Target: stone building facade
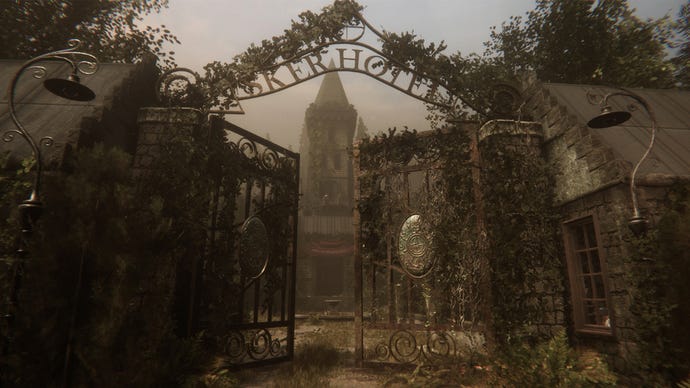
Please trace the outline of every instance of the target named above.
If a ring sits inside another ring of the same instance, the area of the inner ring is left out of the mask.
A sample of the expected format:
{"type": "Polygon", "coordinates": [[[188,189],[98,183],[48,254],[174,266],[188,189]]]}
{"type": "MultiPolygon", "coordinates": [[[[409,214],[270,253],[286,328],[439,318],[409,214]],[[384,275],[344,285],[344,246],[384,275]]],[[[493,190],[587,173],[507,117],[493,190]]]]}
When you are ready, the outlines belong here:
{"type": "MultiPolygon", "coordinates": [[[[477,224],[488,236],[486,253],[490,268],[490,292],[481,291],[494,310],[484,316],[486,339],[527,336],[550,337],[565,330],[572,344],[579,348],[594,350],[604,356],[613,368],[627,376],[646,377],[640,368],[645,346],[657,340],[661,352],[677,352],[679,359],[688,359],[690,344],[685,337],[668,333],[682,331],[689,321],[690,307],[679,295],[688,295],[689,263],[681,258],[658,257],[659,251],[642,253],[639,243],[646,238],[637,236],[628,227],[633,212],[632,189],[638,196],[640,213],[650,221],[650,239],[672,206],[668,196],[680,187],[690,187],[690,93],[674,90],[635,90],[656,114],[657,129],[656,140],[648,159],[637,170],[635,186],[631,188],[631,173],[651,141],[650,120],[642,107],[622,95],[608,100],[614,110],[632,111],[632,119],[607,129],[588,128],[588,121],[600,114],[600,99],[617,89],[597,86],[541,83],[533,79],[524,85],[524,101],[516,118],[491,119],[481,123],[459,123],[459,130],[469,135],[474,154],[472,161],[479,171],[471,186],[481,191],[474,199],[477,206],[477,224]],[[545,225],[544,240],[535,241],[533,236],[541,230],[536,224],[545,225]],[[645,313],[658,321],[655,329],[645,323],[645,313]],[[539,192],[524,190],[528,186],[539,187],[539,192]],[[526,251],[516,247],[516,242],[527,245],[526,251]],[[658,271],[657,277],[640,271],[658,271]],[[675,279],[671,286],[662,282],[671,278],[675,279]],[[489,207],[500,208],[503,214],[489,207]]],[[[386,157],[369,144],[366,161],[386,157]]],[[[363,243],[359,261],[378,255],[363,243]]],[[[386,322],[391,330],[400,328],[398,316],[393,315],[386,322]]],[[[365,311],[359,318],[365,334],[370,328],[365,311]]],[[[365,198],[375,197],[370,187],[356,193],[365,198]]],[[[389,145],[400,147],[405,143],[388,138],[389,145]]],[[[372,220],[372,216],[362,213],[363,224],[372,220]]],[[[411,137],[441,136],[442,132],[411,137]]],[[[675,370],[685,374],[676,359],[675,370]]],[[[390,303],[383,306],[384,311],[393,311],[390,303]]],[[[401,227],[393,221],[393,229],[401,227]]]]}
{"type": "Polygon", "coordinates": [[[353,175],[350,150],[358,125],[357,112],[347,99],[341,80],[336,72],[325,75],[315,100],[305,112],[305,120],[300,142],[301,168],[301,193],[298,249],[300,261],[298,267],[297,310],[305,312],[338,312],[353,311],[353,231],[352,219],[353,197],[353,175]]]}
{"type": "MultiPolygon", "coordinates": [[[[633,167],[642,156],[650,140],[650,121],[644,110],[625,96],[608,100],[615,110],[632,110],[633,118],[626,123],[607,129],[591,129],[586,122],[600,113],[598,100],[615,89],[596,86],[541,83],[530,79],[525,85],[525,102],[522,113],[535,121],[542,135],[541,150],[553,174],[554,181],[555,205],[559,212],[566,286],[561,300],[556,299],[555,304],[559,306],[554,324],[566,327],[575,345],[596,349],[607,356],[617,370],[630,370],[637,345],[635,341],[639,331],[631,308],[635,291],[631,281],[632,267],[629,259],[634,255],[628,223],[632,213],[630,178],[633,167]]],[[[656,113],[659,130],[653,151],[637,172],[636,190],[642,215],[648,218],[653,228],[666,209],[666,197],[672,185],[690,181],[690,93],[674,90],[634,90],[642,96],[656,113]]]]}

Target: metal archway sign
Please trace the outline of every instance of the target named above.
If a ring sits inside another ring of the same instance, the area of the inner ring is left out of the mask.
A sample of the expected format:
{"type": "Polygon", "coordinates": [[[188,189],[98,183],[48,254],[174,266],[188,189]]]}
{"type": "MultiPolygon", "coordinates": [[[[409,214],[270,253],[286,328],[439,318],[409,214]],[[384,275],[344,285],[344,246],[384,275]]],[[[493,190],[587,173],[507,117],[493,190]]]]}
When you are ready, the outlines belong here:
{"type": "MultiPolygon", "coordinates": [[[[254,79],[241,87],[235,86],[230,95],[235,97],[229,105],[235,110],[209,110],[209,113],[232,114],[245,114],[239,102],[276,93],[331,72],[349,72],[363,74],[425,103],[455,112],[461,108],[461,104],[484,116],[485,110],[453,92],[443,81],[405,65],[402,61],[383,52],[381,48],[375,47],[367,42],[385,42],[389,40],[385,35],[371,25],[359,12],[355,12],[350,22],[343,25],[338,38],[303,51],[289,58],[281,58],[276,62],[256,71],[254,79]]],[[[172,83],[180,81],[193,88],[202,81],[202,77],[187,68],[179,68],[164,72],[159,79],[159,96],[172,94],[172,83]],[[179,73],[189,73],[184,76],[179,73]]],[[[233,84],[232,75],[226,78],[229,84],[233,84]]]]}
{"type": "Polygon", "coordinates": [[[407,66],[397,59],[384,53],[381,49],[365,43],[371,41],[387,41],[386,36],[372,26],[358,11],[349,24],[343,25],[339,39],[316,46],[257,72],[257,79],[249,84],[251,92],[237,95],[237,101],[251,99],[275,93],[330,72],[351,72],[363,74],[423,102],[444,108],[455,109],[460,101],[479,112],[471,103],[453,93],[439,80],[407,66]]]}

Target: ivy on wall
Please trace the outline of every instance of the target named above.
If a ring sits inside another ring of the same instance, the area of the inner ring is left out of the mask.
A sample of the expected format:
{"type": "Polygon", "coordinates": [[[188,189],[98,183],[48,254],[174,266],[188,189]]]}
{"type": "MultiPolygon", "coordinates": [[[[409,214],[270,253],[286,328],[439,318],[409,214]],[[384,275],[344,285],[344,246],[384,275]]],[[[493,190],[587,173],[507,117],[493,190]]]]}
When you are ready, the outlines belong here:
{"type": "Polygon", "coordinates": [[[535,334],[534,327],[543,323],[547,312],[551,312],[548,305],[549,301],[542,299],[544,295],[562,297],[563,264],[559,257],[558,221],[559,215],[553,204],[553,185],[548,167],[539,150],[523,138],[521,142],[516,139],[507,140],[503,135],[496,135],[484,140],[480,146],[482,158],[482,190],[487,228],[487,239],[491,241],[487,253],[491,259],[492,301],[493,317],[497,340],[504,342],[518,341],[535,334]]]}
{"type": "Polygon", "coordinates": [[[364,258],[385,257],[386,241],[385,232],[400,218],[390,212],[401,208],[400,199],[387,193],[383,181],[415,156],[433,154],[437,161],[431,166],[439,171],[423,206],[417,209],[432,225],[434,252],[437,258],[433,287],[437,295],[449,303],[445,311],[437,311],[438,317],[470,322],[479,320],[490,302],[492,328],[499,342],[517,341],[538,336],[536,328],[546,320],[547,313],[554,314],[552,301],[542,299],[546,297],[562,298],[563,266],[559,255],[558,216],[553,204],[553,187],[549,170],[538,150],[526,143],[511,143],[499,135],[485,139],[480,148],[483,162],[480,166],[472,165],[470,157],[470,137],[459,128],[426,136],[408,130],[396,135],[394,131],[362,142],[360,146],[360,165],[365,172],[360,179],[362,197],[359,203],[359,210],[362,217],[362,241],[367,248],[363,250],[364,258]],[[488,275],[491,281],[491,302],[482,292],[482,283],[488,275]],[[484,214],[477,214],[476,188],[481,190],[484,214]],[[481,181],[477,182],[472,174],[472,168],[480,168],[481,181]],[[483,227],[479,226],[477,217],[483,218],[483,227]]]}
{"type": "MultiPolygon", "coordinates": [[[[198,133],[191,134],[176,130],[173,123],[150,170],[132,179],[131,156],[121,151],[100,146],[79,151],[63,164],[63,171],[46,173],[44,184],[44,211],[33,237],[20,296],[10,356],[0,360],[3,372],[2,382],[8,386],[51,386],[66,380],[70,385],[121,386],[178,386],[200,370],[209,357],[198,338],[181,338],[177,335],[182,322],[175,319],[176,288],[179,266],[203,252],[209,223],[208,203],[211,183],[237,175],[236,165],[229,160],[220,164],[223,142],[205,142],[208,127],[200,126],[198,133]]],[[[2,220],[3,254],[8,257],[14,256],[14,235],[19,234],[13,207],[8,216],[2,220]]],[[[17,183],[14,190],[3,191],[3,203],[16,204],[26,193],[25,185],[17,183]]],[[[20,178],[27,173],[22,169],[20,178]]],[[[215,254],[224,255],[219,249],[215,254]]]]}
{"type": "Polygon", "coordinates": [[[636,371],[644,380],[657,383],[661,385],[679,381],[687,377],[690,372],[690,340],[686,331],[690,309],[690,287],[687,282],[690,277],[690,198],[690,184],[685,183],[672,186],[666,196],[665,209],[654,228],[642,237],[630,237],[629,243],[632,253],[626,263],[629,267],[628,276],[632,285],[631,292],[632,299],[631,312],[635,327],[635,340],[640,350],[634,355],[637,367],[636,371]]]}

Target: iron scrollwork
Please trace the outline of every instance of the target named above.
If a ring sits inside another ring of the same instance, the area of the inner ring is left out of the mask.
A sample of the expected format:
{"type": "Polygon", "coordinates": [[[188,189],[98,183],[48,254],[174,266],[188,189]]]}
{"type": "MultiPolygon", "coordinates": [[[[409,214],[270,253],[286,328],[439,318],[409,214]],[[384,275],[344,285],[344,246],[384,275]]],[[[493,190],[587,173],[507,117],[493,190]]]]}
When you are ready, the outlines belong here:
{"type": "MultiPolygon", "coordinates": [[[[35,79],[44,79],[48,73],[46,67],[37,63],[48,61],[56,61],[65,62],[71,66],[72,70],[71,78],[78,82],[79,78],[77,74],[91,75],[95,74],[99,68],[99,64],[97,59],[94,55],[77,50],[81,47],[81,41],[77,39],[71,39],[67,43],[68,47],[63,49],[44,54],[34,58],[23,64],[19,71],[15,75],[10,86],[9,95],[9,99],[10,115],[17,129],[6,130],[2,135],[3,142],[12,142],[18,135],[30,144],[34,157],[37,161],[37,169],[34,187],[37,197],[40,189],[42,167],[42,156],[38,146],[51,147],[55,142],[53,138],[49,136],[41,137],[36,143],[18,120],[15,113],[14,100],[17,82],[24,71],[31,71],[31,76],[35,79]]],[[[67,97],[71,99],[76,99],[72,96],[67,97]]]]}
{"type": "Polygon", "coordinates": [[[440,331],[426,332],[426,338],[424,342],[419,342],[413,332],[406,330],[398,330],[391,335],[387,343],[383,342],[377,343],[375,347],[375,356],[377,361],[384,362],[393,361],[399,363],[414,363],[422,360],[430,363],[434,363],[446,358],[456,355],[456,344],[453,336],[445,332],[440,331]]]}
{"type": "Polygon", "coordinates": [[[371,172],[375,173],[389,171],[398,171],[402,168],[413,164],[429,166],[439,161],[443,144],[442,138],[437,136],[420,135],[414,130],[406,130],[399,132],[394,128],[389,130],[387,134],[378,135],[372,139],[368,139],[360,145],[360,169],[365,172],[371,172]]]}
{"type": "Polygon", "coordinates": [[[511,119],[518,117],[519,115],[520,106],[523,100],[522,96],[519,90],[513,86],[505,83],[498,83],[490,87],[490,118],[511,119]]]}
{"type": "Polygon", "coordinates": [[[255,279],[261,276],[265,271],[268,265],[269,257],[269,243],[267,230],[263,222],[257,216],[252,216],[247,219],[242,226],[239,245],[239,262],[242,274],[248,278],[255,279]]]}
{"type": "Polygon", "coordinates": [[[287,157],[275,150],[267,147],[260,148],[256,142],[246,137],[242,137],[235,142],[227,142],[228,147],[236,152],[238,152],[248,160],[253,162],[255,166],[262,170],[275,172],[284,169],[293,169],[295,165],[293,158],[287,157]]]}
{"type": "Polygon", "coordinates": [[[166,71],[161,74],[157,80],[155,92],[158,101],[169,106],[182,106],[203,109],[205,113],[214,114],[243,114],[245,113],[239,102],[230,96],[224,97],[230,100],[229,106],[235,109],[231,110],[209,109],[209,100],[207,91],[205,89],[208,83],[196,72],[187,68],[175,68],[166,71]]]}
{"type": "Polygon", "coordinates": [[[420,215],[415,214],[407,218],[403,223],[400,230],[398,241],[398,253],[400,262],[403,269],[410,277],[417,279],[425,277],[431,272],[435,263],[434,256],[432,252],[432,237],[429,231],[429,228],[420,215]]]}
{"type": "MultiPolygon", "coordinates": [[[[604,101],[604,94],[598,92],[591,89],[586,89],[586,99],[590,105],[594,105],[601,106],[604,101]]],[[[628,103],[625,107],[628,111],[633,112],[639,110],[638,104],[633,103],[628,103]]]]}
{"type": "Polygon", "coordinates": [[[248,358],[255,361],[263,360],[269,358],[281,357],[286,355],[287,351],[280,338],[275,338],[268,329],[262,328],[255,331],[232,331],[225,337],[223,349],[225,354],[233,364],[243,364],[248,358]]]}

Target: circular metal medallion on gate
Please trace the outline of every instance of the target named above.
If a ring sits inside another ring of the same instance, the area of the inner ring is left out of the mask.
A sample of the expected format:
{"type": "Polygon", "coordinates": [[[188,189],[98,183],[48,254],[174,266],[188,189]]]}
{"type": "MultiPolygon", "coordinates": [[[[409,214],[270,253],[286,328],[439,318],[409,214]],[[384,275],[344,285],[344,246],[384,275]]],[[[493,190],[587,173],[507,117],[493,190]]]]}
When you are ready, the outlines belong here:
{"type": "Polygon", "coordinates": [[[269,256],[269,244],[267,230],[263,222],[257,216],[253,216],[246,219],[242,226],[239,242],[239,262],[242,275],[252,279],[256,279],[264,273],[268,264],[269,256]]]}
{"type": "Polygon", "coordinates": [[[414,278],[421,278],[427,276],[430,272],[434,264],[434,259],[432,253],[432,240],[428,226],[422,219],[420,215],[415,214],[407,218],[403,223],[400,230],[398,241],[398,255],[402,267],[408,275],[414,278]]]}

